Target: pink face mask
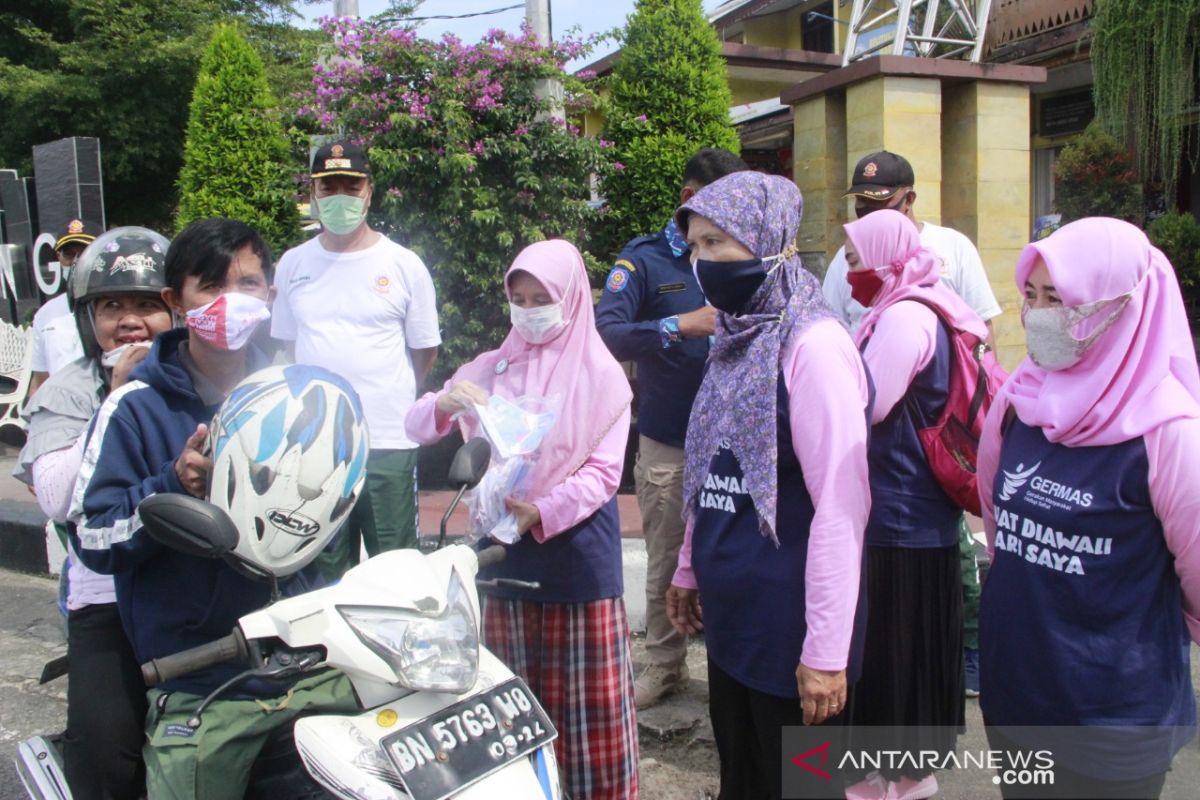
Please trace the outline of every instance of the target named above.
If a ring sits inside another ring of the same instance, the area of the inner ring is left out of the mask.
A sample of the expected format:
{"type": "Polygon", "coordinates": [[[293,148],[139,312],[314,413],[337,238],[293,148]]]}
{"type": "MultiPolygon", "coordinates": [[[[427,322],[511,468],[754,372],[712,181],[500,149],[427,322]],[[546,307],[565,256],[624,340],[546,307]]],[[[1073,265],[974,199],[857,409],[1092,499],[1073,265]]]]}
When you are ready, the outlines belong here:
{"type": "Polygon", "coordinates": [[[244,347],[259,324],[270,318],[270,311],[265,301],[247,294],[232,292],[220,296],[209,304],[187,312],[185,325],[208,343],[220,349],[235,351],[244,347]]]}

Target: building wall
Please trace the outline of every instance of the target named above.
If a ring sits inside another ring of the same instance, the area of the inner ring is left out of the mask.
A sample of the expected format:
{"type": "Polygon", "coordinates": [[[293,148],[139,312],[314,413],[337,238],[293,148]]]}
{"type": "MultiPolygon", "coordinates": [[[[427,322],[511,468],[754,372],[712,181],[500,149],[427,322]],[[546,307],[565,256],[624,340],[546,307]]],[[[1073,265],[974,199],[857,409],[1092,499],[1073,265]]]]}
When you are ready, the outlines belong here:
{"type": "Polygon", "coordinates": [[[917,199],[914,209],[917,220],[955,227],[974,241],[1003,312],[993,323],[999,358],[1011,370],[1024,355],[1024,340],[1019,318],[1021,298],[1011,278],[1018,254],[1029,240],[1030,172],[1029,85],[1019,83],[888,74],[880,74],[799,99],[794,106],[794,179],[805,196],[805,209],[797,244],[817,274],[845,241],[841,225],[853,215],[852,203],[843,197],[855,165],[864,155],[884,149],[904,155],[913,166],[917,199]]]}
{"type": "Polygon", "coordinates": [[[774,14],[748,18],[743,22],[744,32],[743,43],[749,45],[795,49],[802,49],[801,21],[802,17],[802,5],[774,14]]]}
{"type": "Polygon", "coordinates": [[[729,83],[732,99],[732,105],[736,106],[778,97],[782,91],[794,85],[796,81],[787,82],[779,81],[762,81],[742,79],[729,79],[729,83]]]}

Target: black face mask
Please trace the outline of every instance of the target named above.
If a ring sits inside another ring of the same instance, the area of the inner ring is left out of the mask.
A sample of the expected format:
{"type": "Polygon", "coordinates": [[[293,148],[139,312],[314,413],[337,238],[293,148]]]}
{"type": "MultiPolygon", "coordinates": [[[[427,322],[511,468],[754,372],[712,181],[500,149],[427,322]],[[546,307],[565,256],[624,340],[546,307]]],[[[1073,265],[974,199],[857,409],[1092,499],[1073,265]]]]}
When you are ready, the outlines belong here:
{"type": "Polygon", "coordinates": [[[744,307],[764,281],[767,275],[762,259],[755,258],[746,260],[724,262],[697,260],[694,265],[694,272],[701,289],[709,303],[718,309],[730,314],[741,313],[744,307]]]}

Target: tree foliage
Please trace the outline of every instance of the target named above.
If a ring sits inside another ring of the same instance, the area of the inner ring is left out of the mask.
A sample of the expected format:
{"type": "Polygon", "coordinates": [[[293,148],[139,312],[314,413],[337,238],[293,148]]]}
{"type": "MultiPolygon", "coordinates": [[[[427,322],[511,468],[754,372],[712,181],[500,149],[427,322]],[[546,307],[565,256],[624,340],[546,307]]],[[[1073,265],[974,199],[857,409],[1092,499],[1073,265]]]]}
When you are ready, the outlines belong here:
{"type": "Polygon", "coordinates": [[[178,182],[180,197],[177,231],[196,219],[215,216],[236,218],[256,228],[277,253],[301,239],[300,224],[288,142],[282,131],[275,100],[266,81],[262,60],[233,26],[218,26],[204,54],[191,103],[183,165],[178,182]]]}
{"type": "Polygon", "coordinates": [[[1099,119],[1111,133],[1134,147],[1142,180],[1148,183],[1160,181],[1165,195],[1172,198],[1180,170],[1188,116],[1185,112],[1194,100],[1197,54],[1200,43],[1200,0],[1098,0],[1091,26],[1093,37],[1091,45],[1095,100],[1099,119]]]}
{"type": "Polygon", "coordinates": [[[704,15],[701,0],[638,0],[624,36],[623,47],[609,83],[611,94],[604,136],[612,140],[619,168],[613,171],[601,185],[607,202],[603,245],[612,255],[630,238],[661,228],[677,205],[682,173],[688,157],[702,147],[720,147],[739,153],[739,140],[729,117],[731,98],[718,36],[704,15]]]}
{"type": "Polygon", "coordinates": [[[1063,149],[1055,165],[1055,206],[1062,215],[1063,223],[1090,216],[1109,216],[1119,218],[1141,226],[1143,215],[1141,188],[1132,160],[1121,144],[1094,122],[1075,140],[1063,149]]]}
{"type": "Polygon", "coordinates": [[[581,83],[564,72],[563,65],[586,50],[582,43],[563,40],[545,48],[528,32],[516,38],[494,29],[478,44],[468,46],[450,34],[435,42],[419,38],[414,31],[343,20],[326,25],[339,44],[337,56],[316,67],[311,104],[301,110],[327,132],[339,131],[368,145],[373,174],[375,225],[418,253],[430,267],[437,287],[444,341],[437,371],[443,374],[498,342],[509,328],[502,278],[516,253],[528,244],[552,237],[567,238],[584,249],[586,232],[595,215],[588,201],[591,176],[607,171],[602,142],[582,137],[577,128],[547,116],[549,105],[534,94],[539,78],[563,80],[568,111],[580,109],[593,100],[581,83]]]}
{"type": "Polygon", "coordinates": [[[1168,257],[1174,268],[1190,312],[1194,316],[1200,309],[1200,224],[1190,213],[1172,211],[1156,219],[1147,230],[1148,237],[1168,257]]]}
{"type": "Polygon", "coordinates": [[[268,72],[274,85],[296,84],[295,74],[307,73],[319,31],[282,35],[293,12],[292,0],[42,0],[5,6],[0,18],[0,166],[30,173],[32,146],[68,136],[92,136],[100,138],[107,214],[111,224],[140,224],[169,229],[175,201],[175,182],[180,169],[188,106],[201,55],[216,23],[238,19],[248,26],[252,42],[281,41],[288,50],[287,61],[276,61],[268,51],[268,72]]]}

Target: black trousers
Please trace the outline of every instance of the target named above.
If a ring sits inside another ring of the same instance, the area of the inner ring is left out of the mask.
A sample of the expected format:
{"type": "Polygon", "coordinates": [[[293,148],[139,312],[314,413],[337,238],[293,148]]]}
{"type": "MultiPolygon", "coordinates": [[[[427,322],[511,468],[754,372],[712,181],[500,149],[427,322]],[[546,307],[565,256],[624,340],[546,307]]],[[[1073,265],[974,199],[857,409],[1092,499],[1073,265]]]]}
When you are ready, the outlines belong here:
{"type": "Polygon", "coordinates": [[[115,604],[99,604],[71,611],[68,618],[68,691],[67,726],[63,752],[66,777],[75,800],[135,800],[145,793],[142,753],[147,705],[146,692],[139,666],[125,633],[115,604]]]}
{"type": "MultiPolygon", "coordinates": [[[[799,699],[775,696],[747,687],[725,672],[709,658],[708,670],[710,715],[720,762],[720,781],[719,800],[779,800],[782,796],[783,765],[781,736],[783,726],[803,726],[803,716],[799,699]]],[[[843,728],[837,733],[844,740],[845,711],[824,723],[822,727],[843,728]]],[[[835,777],[831,790],[833,797],[844,798],[844,789],[835,777]]],[[[847,706],[851,704],[848,691],[847,706]]]]}
{"type": "MultiPolygon", "coordinates": [[[[1015,785],[1001,784],[1000,789],[1004,800],[1103,800],[1107,798],[1158,800],[1164,786],[1166,773],[1161,772],[1134,779],[1121,781],[1106,780],[1074,771],[1056,764],[1053,769],[1053,785],[1015,785]]],[[[985,727],[990,749],[1008,752],[1018,752],[1025,749],[995,727],[985,727]]]]}

